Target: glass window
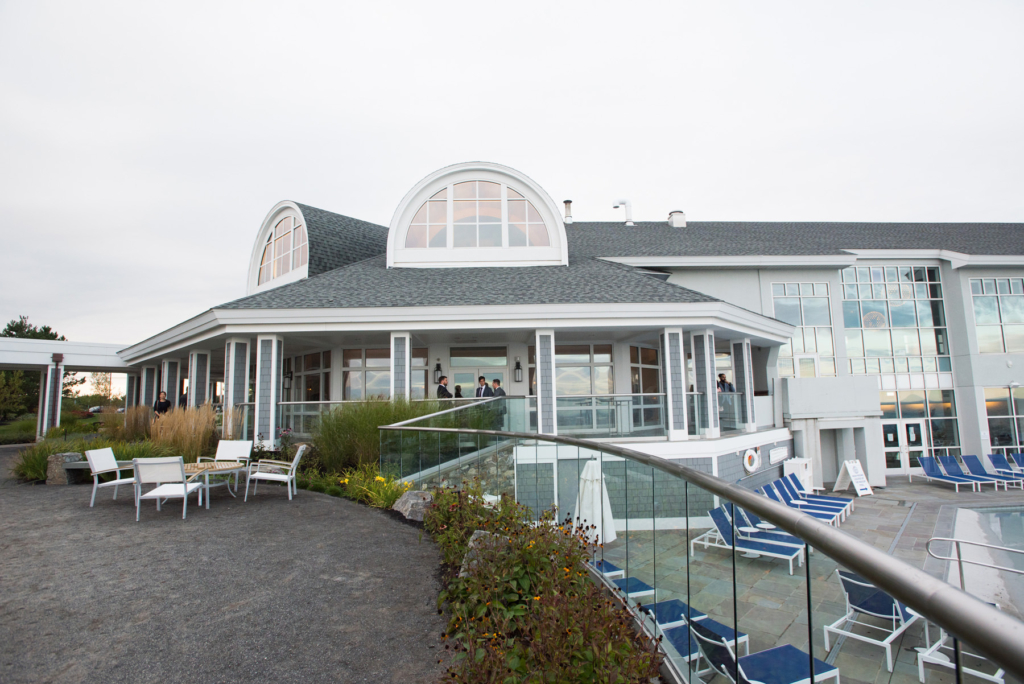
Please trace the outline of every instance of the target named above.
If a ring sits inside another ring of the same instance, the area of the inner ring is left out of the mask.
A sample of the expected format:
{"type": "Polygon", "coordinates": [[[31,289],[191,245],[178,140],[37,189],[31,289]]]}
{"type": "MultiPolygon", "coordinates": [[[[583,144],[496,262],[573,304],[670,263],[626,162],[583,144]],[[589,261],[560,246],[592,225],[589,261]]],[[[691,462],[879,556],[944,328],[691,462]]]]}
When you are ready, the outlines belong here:
{"type": "Polygon", "coordinates": [[[405,246],[409,248],[447,248],[447,228],[450,222],[453,229],[452,246],[456,248],[473,247],[530,247],[551,245],[547,228],[535,206],[520,193],[509,187],[489,181],[466,181],[452,185],[452,200],[448,199],[448,189],[444,188],[426,201],[413,217],[408,230],[405,246]]]}
{"type": "Polygon", "coordinates": [[[556,393],[561,396],[575,396],[613,394],[612,344],[577,344],[575,345],[556,345],[555,353],[556,367],[556,393]]]}
{"type": "Polygon", "coordinates": [[[951,390],[928,390],[927,395],[929,417],[940,418],[953,417],[956,415],[954,399],[954,392],[951,390]]]}
{"type": "Polygon", "coordinates": [[[631,359],[637,359],[639,363],[631,363],[631,389],[634,394],[648,394],[661,393],[659,355],[657,349],[633,346],[631,350],[631,359]]]}
{"type": "Polygon", "coordinates": [[[905,419],[912,418],[922,418],[926,416],[925,407],[925,397],[923,391],[898,391],[899,399],[899,405],[901,417],[905,419]]]}
{"type": "Polygon", "coordinates": [[[261,263],[258,275],[258,284],[261,285],[305,265],[308,260],[308,245],[304,227],[294,216],[286,216],[279,221],[270,232],[261,259],[261,263]]]}
{"type": "Polygon", "coordinates": [[[390,356],[390,348],[385,348],[381,349],[365,349],[365,365],[368,367],[383,367],[390,368],[391,359],[390,356]]]}
{"type": "Polygon", "coordinates": [[[890,341],[889,330],[864,330],[863,333],[865,353],[866,356],[893,356],[890,341]]]}
{"type": "Polygon", "coordinates": [[[488,366],[499,367],[508,365],[506,347],[474,347],[456,348],[452,347],[450,351],[450,366],[457,367],[473,367],[488,366]]]}
{"type": "MultiPolygon", "coordinates": [[[[832,333],[828,283],[772,283],[774,317],[798,328],[790,342],[780,350],[779,370],[783,377],[792,377],[794,372],[803,377],[814,375],[835,375],[834,347],[832,333]],[[791,361],[792,354],[815,354],[818,359],[808,357],[791,361]]],[[[857,301],[844,302],[843,312],[844,320],[859,317],[857,301]]],[[[852,269],[844,272],[844,282],[856,280],[856,274],[852,269]]],[[[851,290],[846,290],[848,296],[856,297],[856,286],[851,290]]]]}
{"type": "Polygon", "coordinates": [[[428,358],[428,348],[411,348],[411,367],[426,367],[429,365],[428,358]]]}
{"type": "Polygon", "coordinates": [[[897,393],[893,391],[882,391],[880,394],[880,404],[883,419],[895,419],[899,417],[898,412],[897,393]]]}
{"type": "Polygon", "coordinates": [[[999,279],[974,279],[970,280],[979,353],[1020,352],[1024,351],[1024,313],[1024,281],[1019,278],[1003,278],[999,279]]]}

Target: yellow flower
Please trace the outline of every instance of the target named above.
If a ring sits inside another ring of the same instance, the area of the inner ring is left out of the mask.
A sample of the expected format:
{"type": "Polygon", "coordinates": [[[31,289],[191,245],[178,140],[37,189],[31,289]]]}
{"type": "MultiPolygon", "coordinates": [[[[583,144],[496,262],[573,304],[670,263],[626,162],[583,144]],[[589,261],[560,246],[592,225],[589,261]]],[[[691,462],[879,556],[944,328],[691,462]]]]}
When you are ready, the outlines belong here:
{"type": "Polygon", "coordinates": [[[344,478],[339,481],[340,484],[346,484],[349,482],[348,478],[344,478]]]}
{"type": "Polygon", "coordinates": [[[375,479],[375,481],[381,482],[385,482],[385,478],[384,478],[380,476],[376,476],[375,479]]]}
{"type": "Polygon", "coordinates": [[[538,601],[540,600],[540,596],[537,596],[533,597],[533,600],[538,601]]]}

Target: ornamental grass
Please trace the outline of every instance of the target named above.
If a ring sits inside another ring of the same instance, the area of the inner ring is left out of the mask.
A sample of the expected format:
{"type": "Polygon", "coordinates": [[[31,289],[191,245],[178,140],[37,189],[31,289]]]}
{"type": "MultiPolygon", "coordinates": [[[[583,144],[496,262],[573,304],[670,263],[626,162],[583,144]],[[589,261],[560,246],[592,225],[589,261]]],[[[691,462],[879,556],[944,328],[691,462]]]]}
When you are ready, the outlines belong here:
{"type": "Polygon", "coordinates": [[[199,456],[212,454],[216,446],[217,436],[216,416],[213,407],[207,404],[196,408],[175,409],[153,420],[150,429],[151,439],[154,443],[167,447],[173,451],[173,455],[184,457],[186,463],[196,462],[199,456]]]}
{"type": "Polygon", "coordinates": [[[587,543],[583,528],[566,523],[557,525],[549,512],[537,524],[529,510],[506,496],[494,508],[485,505],[480,487],[471,486],[462,490],[448,489],[436,490],[423,524],[439,545],[450,573],[437,605],[448,608],[449,621],[445,637],[452,662],[442,680],[467,683],[616,682],[648,682],[658,676],[662,658],[656,642],[639,633],[625,604],[590,580],[585,564],[595,549],[587,543]],[[498,535],[473,550],[472,562],[462,577],[456,574],[457,565],[466,555],[469,537],[478,529],[498,535]]]}

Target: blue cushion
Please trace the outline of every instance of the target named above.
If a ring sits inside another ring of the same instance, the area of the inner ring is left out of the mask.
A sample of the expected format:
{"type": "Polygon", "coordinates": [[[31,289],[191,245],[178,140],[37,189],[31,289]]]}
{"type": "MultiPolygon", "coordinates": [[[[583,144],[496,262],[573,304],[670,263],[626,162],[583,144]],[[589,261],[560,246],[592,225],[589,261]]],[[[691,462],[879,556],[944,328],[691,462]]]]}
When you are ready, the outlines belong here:
{"type": "Polygon", "coordinates": [[[672,644],[675,649],[688,660],[694,657],[698,654],[699,650],[697,639],[691,635],[686,625],[664,630],[663,634],[665,639],[672,644]]]}
{"type": "MultiPolygon", "coordinates": [[[[810,668],[808,654],[791,645],[784,645],[739,658],[740,666],[747,679],[767,684],[791,684],[810,679],[810,668]]],[[[838,668],[815,658],[814,660],[815,680],[832,673],[838,668]]]]}
{"type": "Polygon", "coordinates": [[[604,573],[611,573],[622,572],[621,568],[618,567],[605,560],[590,561],[590,563],[597,571],[604,573]]]}
{"type": "Polygon", "coordinates": [[[648,592],[653,592],[654,588],[640,580],[634,577],[626,577],[628,578],[616,579],[610,581],[627,595],[635,593],[648,592]]]}
{"type": "Polygon", "coordinates": [[[696,610],[679,599],[672,599],[652,604],[647,604],[642,606],[643,609],[653,614],[656,621],[660,624],[668,624],[678,622],[689,612],[689,618],[694,619],[706,618],[706,614],[696,610]]]}

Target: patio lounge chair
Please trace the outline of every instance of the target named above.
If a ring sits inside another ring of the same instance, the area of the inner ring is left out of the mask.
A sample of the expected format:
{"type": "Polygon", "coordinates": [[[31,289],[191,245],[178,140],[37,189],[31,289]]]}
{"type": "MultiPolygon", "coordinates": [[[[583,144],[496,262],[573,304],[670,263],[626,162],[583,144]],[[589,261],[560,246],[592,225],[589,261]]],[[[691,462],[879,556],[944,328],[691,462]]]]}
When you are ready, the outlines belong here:
{"type": "Polygon", "coordinates": [[[306,443],[297,446],[295,457],[291,463],[267,459],[262,459],[250,466],[244,500],[247,501],[249,482],[255,480],[254,491],[255,496],[259,480],[267,481],[282,482],[286,484],[289,500],[293,498],[293,493],[297,494],[295,479],[298,464],[308,447],[306,443]]]}
{"type": "MultiPolygon", "coordinates": [[[[253,444],[252,440],[219,440],[217,447],[217,452],[213,458],[207,457],[199,457],[197,461],[236,461],[246,463],[250,460],[253,444]]],[[[211,484],[210,487],[218,486],[227,484],[230,480],[230,476],[211,484]]],[[[237,492],[240,471],[235,471],[234,475],[235,481],[235,491],[237,492]]],[[[205,494],[209,495],[208,490],[205,494]]]]}
{"type": "Polygon", "coordinates": [[[1004,489],[1008,489],[1009,484],[1013,484],[1024,491],[1024,483],[1023,476],[1019,474],[1015,475],[1008,475],[1000,473],[988,473],[979,458],[975,455],[962,455],[961,458],[971,475],[980,476],[984,476],[1002,481],[1004,485],[1004,489]]]}
{"type": "Polygon", "coordinates": [[[87,450],[85,454],[94,480],[90,508],[94,506],[96,493],[98,488],[114,486],[113,500],[117,498],[117,490],[120,485],[134,485],[136,480],[135,476],[129,477],[121,477],[120,470],[131,470],[132,466],[119,466],[112,449],[108,448],[93,450],[87,450]],[[100,474],[114,473],[115,479],[105,482],[99,480],[100,474]]]}
{"type": "Polygon", "coordinates": [[[1011,453],[1010,456],[1015,464],[1024,472],[1024,453],[1011,453]]]}
{"type": "MultiPolygon", "coordinates": [[[[800,565],[803,566],[803,548],[762,541],[758,541],[737,537],[735,541],[735,548],[740,551],[766,557],[787,560],[789,565],[789,574],[793,575],[793,561],[798,560],[800,565]]],[[[722,509],[716,509],[708,512],[715,524],[715,528],[691,541],[691,556],[695,551],[695,545],[702,542],[705,548],[712,546],[718,548],[733,549],[733,539],[731,526],[722,509]]]]}
{"type": "Polygon", "coordinates": [[[892,642],[917,620],[920,616],[866,580],[852,572],[837,570],[845,594],[847,610],[846,614],[835,622],[824,627],[825,645],[826,651],[830,650],[830,633],[841,634],[853,639],[880,646],[885,649],[888,672],[893,672],[892,642]],[[854,625],[884,633],[886,638],[880,640],[853,631],[854,625]],[[889,622],[885,627],[858,621],[859,616],[879,618],[889,622]]]}
{"type": "Polygon", "coordinates": [[[136,521],[139,521],[140,506],[143,499],[155,499],[157,510],[161,510],[161,499],[178,498],[183,499],[183,521],[186,517],[188,494],[198,491],[199,506],[202,504],[202,483],[189,481],[198,477],[198,473],[187,479],[185,475],[183,457],[166,457],[162,458],[133,459],[136,475],[135,489],[136,509],[136,521]],[[156,484],[155,488],[148,492],[142,493],[142,484],[156,484]]]}
{"type": "Polygon", "coordinates": [[[988,475],[984,476],[970,475],[964,472],[956,460],[954,456],[939,456],[938,460],[947,474],[951,476],[976,482],[981,492],[981,485],[988,483],[993,484],[995,489],[998,490],[1000,481],[988,475]]]}
{"type": "Polygon", "coordinates": [[[729,502],[720,507],[724,511],[727,518],[726,524],[731,524],[732,515],[734,510],[739,510],[739,515],[736,519],[736,530],[740,538],[781,544],[786,545],[804,547],[804,542],[797,537],[784,531],[770,531],[759,529],[748,521],[742,510],[735,507],[729,502]]]}
{"type": "Polygon", "coordinates": [[[655,588],[634,577],[625,577],[620,579],[613,579],[609,580],[612,585],[628,599],[632,599],[647,596],[653,596],[655,593],[655,588]]]}
{"type": "Polygon", "coordinates": [[[802,482],[793,472],[783,478],[786,481],[791,485],[790,489],[803,499],[810,501],[832,502],[842,504],[848,508],[848,512],[853,512],[855,505],[855,499],[849,499],[842,497],[816,494],[807,491],[802,482]]]}
{"type": "Polygon", "coordinates": [[[756,491],[771,499],[789,506],[827,523],[831,525],[838,525],[839,514],[836,512],[825,512],[811,507],[792,505],[785,501],[781,495],[771,485],[767,485],[756,491]]]}
{"type": "Polygon", "coordinates": [[[1006,455],[1000,454],[989,454],[988,457],[997,473],[1010,476],[1024,477],[1024,473],[1014,469],[1007,459],[1006,455]]]}
{"type": "MultiPolygon", "coordinates": [[[[702,621],[691,621],[688,626],[693,638],[697,641],[701,653],[712,669],[734,684],[796,684],[810,681],[811,675],[808,654],[791,645],[780,646],[737,658],[728,640],[705,628],[702,621]]],[[[839,683],[839,669],[815,658],[814,663],[814,683],[833,678],[839,683]]]]}
{"type": "Polygon", "coordinates": [[[951,477],[942,473],[933,457],[927,456],[920,456],[919,462],[924,472],[924,476],[926,480],[940,482],[953,485],[958,493],[960,486],[970,486],[973,492],[978,489],[978,483],[963,478],[951,477]]]}
{"type": "Polygon", "coordinates": [[[802,504],[816,507],[827,512],[833,511],[838,513],[840,517],[840,521],[844,521],[850,508],[848,499],[841,502],[833,501],[820,501],[802,497],[789,481],[787,478],[781,478],[773,482],[773,486],[787,502],[787,505],[790,501],[796,504],[802,504]]]}
{"type": "Polygon", "coordinates": [[[620,578],[625,576],[625,571],[617,566],[605,560],[599,560],[595,559],[588,562],[590,566],[602,574],[609,579],[616,578],[620,578]]]}
{"type": "MultiPolygon", "coordinates": [[[[732,628],[713,619],[691,607],[679,599],[672,599],[652,604],[641,605],[642,610],[654,619],[658,627],[667,635],[668,630],[687,624],[686,615],[689,611],[689,620],[702,621],[703,626],[719,636],[729,640],[730,644],[743,646],[745,653],[749,653],[749,636],[741,632],[737,633],[732,628]]],[[[686,648],[680,649],[676,649],[683,653],[686,648]]]]}

